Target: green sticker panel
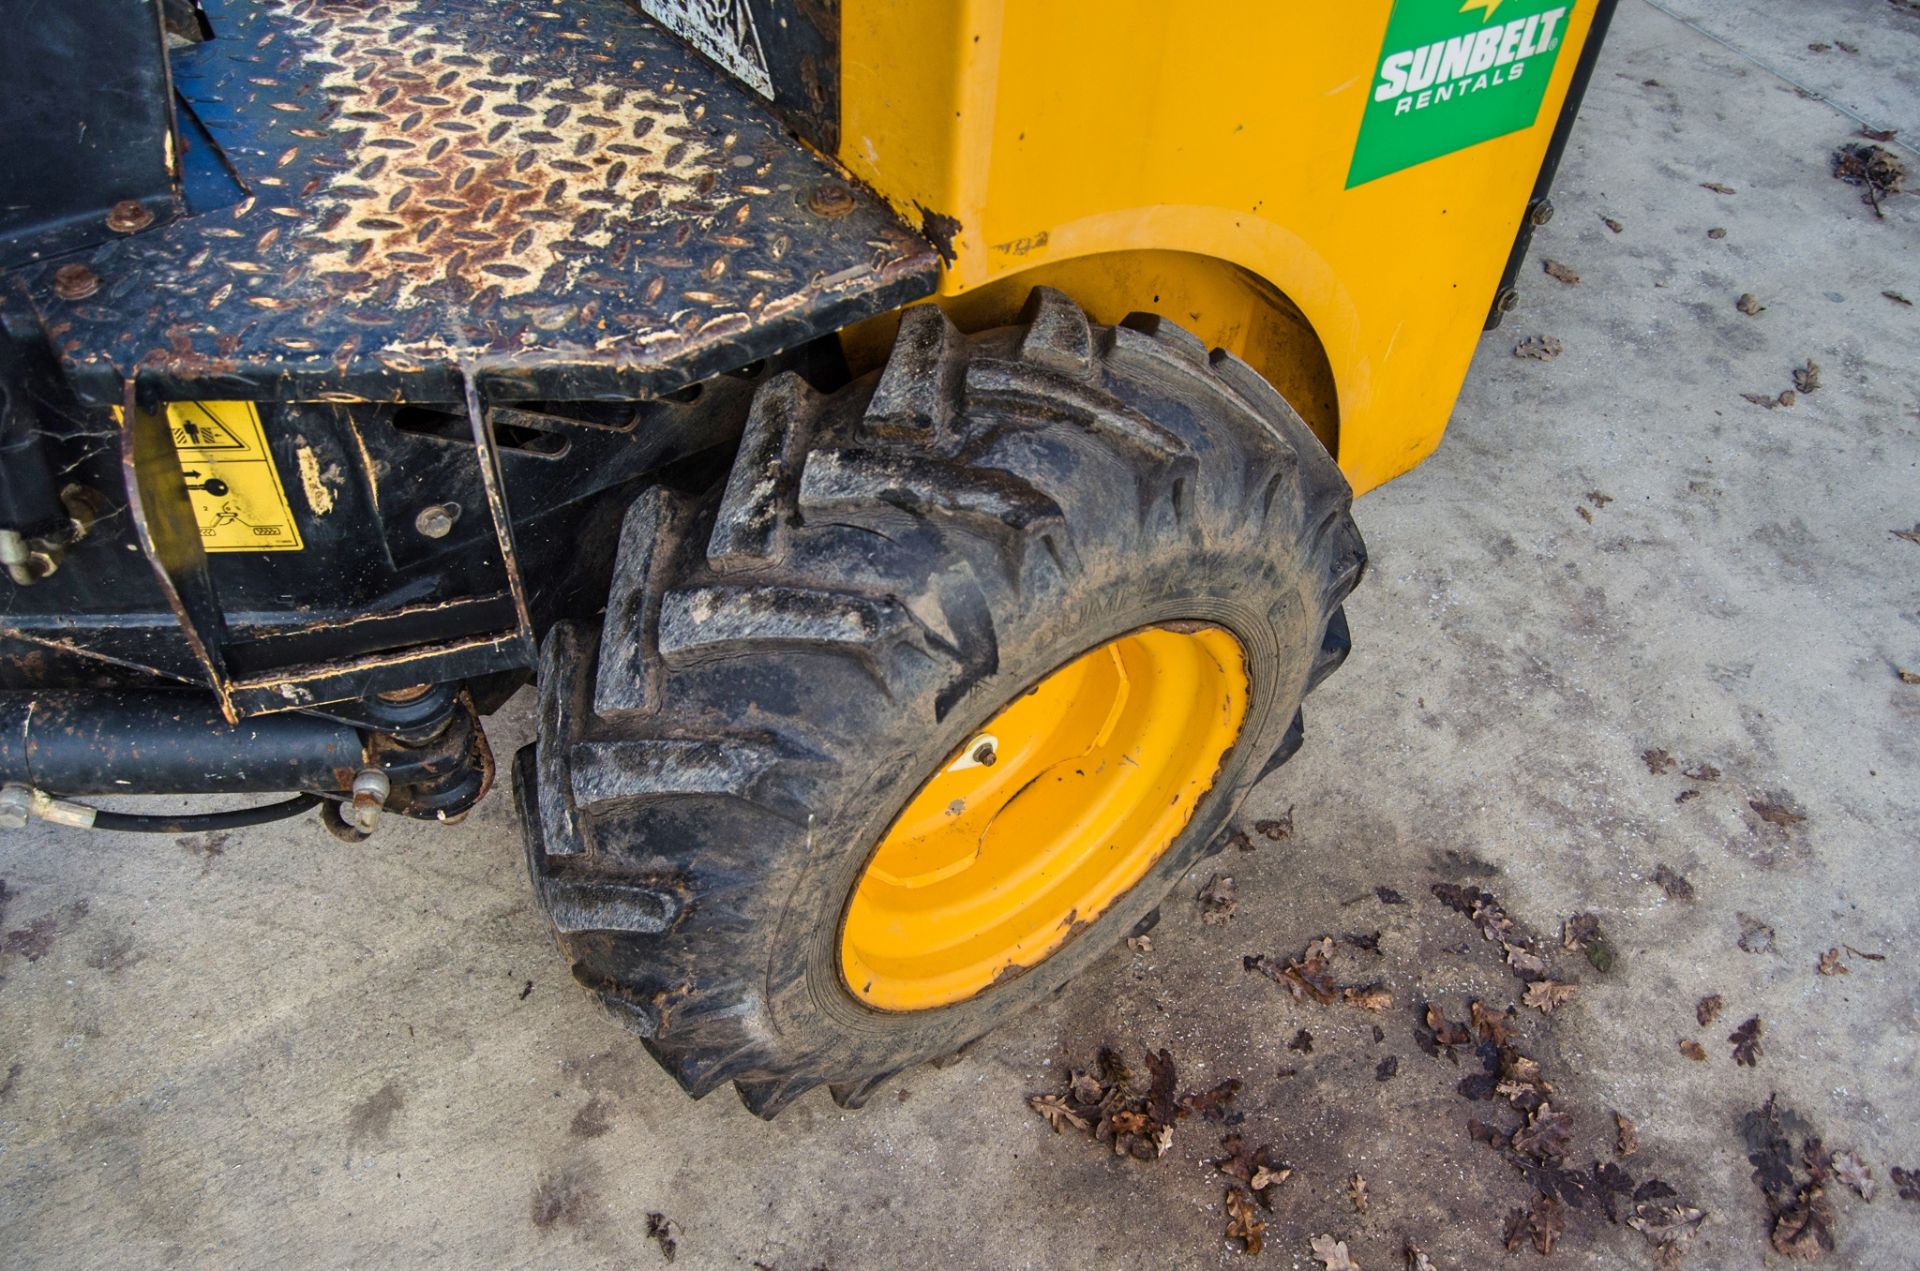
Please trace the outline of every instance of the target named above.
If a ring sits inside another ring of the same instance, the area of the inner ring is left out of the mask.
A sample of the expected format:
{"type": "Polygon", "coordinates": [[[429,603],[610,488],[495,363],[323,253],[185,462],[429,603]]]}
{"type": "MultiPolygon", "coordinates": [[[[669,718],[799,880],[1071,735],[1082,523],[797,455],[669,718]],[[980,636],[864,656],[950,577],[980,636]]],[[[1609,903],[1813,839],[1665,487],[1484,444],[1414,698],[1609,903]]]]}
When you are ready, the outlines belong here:
{"type": "Polygon", "coordinates": [[[1347,179],[1348,189],[1478,143],[1532,126],[1536,118],[1577,0],[1395,0],[1347,179]]]}

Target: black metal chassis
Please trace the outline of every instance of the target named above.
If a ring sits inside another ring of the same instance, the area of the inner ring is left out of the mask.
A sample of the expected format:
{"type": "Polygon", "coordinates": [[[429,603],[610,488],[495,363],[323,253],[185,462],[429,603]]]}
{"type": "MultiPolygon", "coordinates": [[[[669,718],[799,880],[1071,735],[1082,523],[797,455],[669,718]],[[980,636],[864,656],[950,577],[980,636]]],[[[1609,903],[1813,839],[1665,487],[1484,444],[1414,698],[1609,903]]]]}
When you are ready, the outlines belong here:
{"type": "MultiPolygon", "coordinates": [[[[931,292],[938,260],[930,246],[832,163],[794,139],[750,96],[620,0],[202,0],[214,39],[171,51],[173,172],[161,192],[120,189],[68,190],[44,226],[8,226],[12,268],[0,274],[0,405],[6,406],[0,509],[39,493],[38,524],[0,524],[32,536],[58,568],[30,584],[0,579],[0,721],[41,699],[107,738],[169,702],[225,721],[233,754],[244,753],[248,717],[295,711],[354,727],[368,763],[404,774],[454,719],[466,726],[529,672],[547,626],[601,608],[620,514],[641,482],[672,479],[737,438],[755,382],[784,368],[824,381],[840,372],[828,332],[931,292]],[[193,513],[169,403],[254,402],[303,551],[207,551],[193,513]],[[53,491],[83,492],[99,513],[83,538],[44,512],[53,491]],[[127,196],[148,210],[151,224],[127,231],[71,209],[127,196]]],[[[354,765],[277,769],[235,786],[232,761],[194,775],[119,752],[108,765],[35,766],[31,746],[0,744],[0,779],[67,792],[252,788],[347,788],[354,765]]],[[[401,809],[442,816],[465,805],[425,794],[401,809]]],[[[483,741],[456,748],[490,776],[483,741]]],[[[41,51],[50,67],[84,54],[62,45],[41,51]]],[[[128,125],[127,144],[151,144],[146,125],[128,125]]],[[[75,155],[81,185],[94,157],[75,155]]]]}

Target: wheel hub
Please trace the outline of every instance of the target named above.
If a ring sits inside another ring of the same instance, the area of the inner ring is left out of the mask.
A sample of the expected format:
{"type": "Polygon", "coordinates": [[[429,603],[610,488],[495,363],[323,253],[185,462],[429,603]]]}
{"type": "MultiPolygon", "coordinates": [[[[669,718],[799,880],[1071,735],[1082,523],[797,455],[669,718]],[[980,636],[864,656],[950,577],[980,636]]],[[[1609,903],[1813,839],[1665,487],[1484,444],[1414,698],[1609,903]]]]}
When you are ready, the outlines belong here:
{"type": "Polygon", "coordinates": [[[1245,653],[1237,639],[1219,626],[1148,627],[1108,642],[1055,670],[1005,707],[928,779],[892,824],[852,893],[841,930],[841,971],[848,988],[868,1006],[893,1011],[929,1009],[962,1001],[1050,956],[1136,884],[1185,829],[1242,729],[1249,700],[1245,653]]]}

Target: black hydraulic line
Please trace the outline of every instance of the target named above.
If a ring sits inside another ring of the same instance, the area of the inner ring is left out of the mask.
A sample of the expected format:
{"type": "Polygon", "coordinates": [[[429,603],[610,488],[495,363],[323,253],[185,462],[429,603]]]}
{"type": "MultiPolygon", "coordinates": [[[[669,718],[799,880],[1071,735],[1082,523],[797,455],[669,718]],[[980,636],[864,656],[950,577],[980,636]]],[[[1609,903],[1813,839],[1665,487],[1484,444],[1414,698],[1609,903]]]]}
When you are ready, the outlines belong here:
{"type": "Polygon", "coordinates": [[[349,724],[295,712],[249,718],[236,725],[226,724],[207,693],[136,692],[0,694],[0,780],[30,785],[63,796],[98,794],[275,793],[289,791],[345,791],[366,760],[364,738],[349,724]]]}
{"type": "Polygon", "coordinates": [[[305,793],[283,801],[228,811],[170,816],[119,813],[95,809],[91,828],[117,831],[178,834],[237,829],[260,825],[296,816],[324,802],[319,795],[305,793]]]}

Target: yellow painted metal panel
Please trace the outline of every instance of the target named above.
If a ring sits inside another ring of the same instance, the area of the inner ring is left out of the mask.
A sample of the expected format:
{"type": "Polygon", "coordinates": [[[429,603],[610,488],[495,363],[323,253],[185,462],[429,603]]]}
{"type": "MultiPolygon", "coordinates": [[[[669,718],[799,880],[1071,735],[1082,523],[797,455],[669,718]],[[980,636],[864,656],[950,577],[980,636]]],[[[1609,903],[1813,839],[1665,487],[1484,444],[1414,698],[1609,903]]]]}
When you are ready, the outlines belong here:
{"type": "MultiPolygon", "coordinates": [[[[1325,349],[1338,397],[1338,460],[1359,491],[1411,469],[1437,445],[1471,357],[1594,14],[1593,0],[1574,0],[1561,21],[1543,99],[1533,124],[1347,188],[1363,114],[1375,91],[1393,0],[1347,0],[1339,5],[1259,0],[1188,7],[1154,0],[953,0],[949,3],[843,0],[841,160],[948,249],[940,295],[955,298],[1038,266],[1107,252],[1174,251],[1233,263],[1274,284],[1307,318],[1325,349]]],[[[1502,27],[1501,0],[1398,0],[1403,25],[1411,5],[1465,13],[1463,21],[1502,27]]]]}

